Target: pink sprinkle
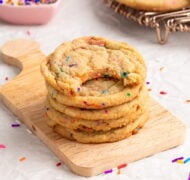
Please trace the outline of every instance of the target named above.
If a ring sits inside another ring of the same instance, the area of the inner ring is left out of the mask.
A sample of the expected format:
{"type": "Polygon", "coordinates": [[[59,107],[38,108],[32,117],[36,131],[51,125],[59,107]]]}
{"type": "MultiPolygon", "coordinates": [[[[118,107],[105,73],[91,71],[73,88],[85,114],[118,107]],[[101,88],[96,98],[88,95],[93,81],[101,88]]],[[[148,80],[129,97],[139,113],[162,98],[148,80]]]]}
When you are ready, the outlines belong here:
{"type": "Polygon", "coordinates": [[[56,165],[57,167],[61,165],[61,162],[58,162],[56,165]]]}
{"type": "Polygon", "coordinates": [[[0,149],[5,149],[6,147],[4,144],[0,144],[0,149]]]}
{"type": "Polygon", "coordinates": [[[105,113],[108,113],[108,110],[104,110],[105,113]]]}
{"type": "Polygon", "coordinates": [[[31,34],[31,33],[28,29],[26,32],[29,37],[31,34]]]}
{"type": "Polygon", "coordinates": [[[7,77],[5,77],[5,80],[8,81],[10,79],[7,77]]]}
{"type": "Polygon", "coordinates": [[[162,95],[166,95],[168,93],[164,91],[160,91],[161,96],[162,95]]]}

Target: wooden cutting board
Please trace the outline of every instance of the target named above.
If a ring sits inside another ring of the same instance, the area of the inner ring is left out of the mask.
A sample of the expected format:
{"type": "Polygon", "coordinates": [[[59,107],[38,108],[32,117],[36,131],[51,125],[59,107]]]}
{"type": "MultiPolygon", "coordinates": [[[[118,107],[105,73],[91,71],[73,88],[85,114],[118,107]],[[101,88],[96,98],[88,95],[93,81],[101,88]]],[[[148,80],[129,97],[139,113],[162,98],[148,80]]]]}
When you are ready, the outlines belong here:
{"type": "Polygon", "coordinates": [[[117,166],[124,163],[129,163],[152,155],[179,145],[183,143],[185,134],[185,125],[155,101],[151,99],[150,120],[138,134],[134,135],[127,139],[115,143],[95,144],[82,144],[64,139],[52,131],[52,129],[47,126],[44,120],[45,108],[46,90],[44,80],[40,72],[40,65],[41,61],[45,56],[40,50],[39,46],[36,42],[27,40],[16,40],[5,43],[1,50],[2,59],[7,63],[11,64],[18,67],[22,70],[20,74],[3,86],[0,90],[1,99],[9,109],[25,123],[49,148],[75,173],[84,176],[91,176],[99,174],[106,170],[117,166]]]}

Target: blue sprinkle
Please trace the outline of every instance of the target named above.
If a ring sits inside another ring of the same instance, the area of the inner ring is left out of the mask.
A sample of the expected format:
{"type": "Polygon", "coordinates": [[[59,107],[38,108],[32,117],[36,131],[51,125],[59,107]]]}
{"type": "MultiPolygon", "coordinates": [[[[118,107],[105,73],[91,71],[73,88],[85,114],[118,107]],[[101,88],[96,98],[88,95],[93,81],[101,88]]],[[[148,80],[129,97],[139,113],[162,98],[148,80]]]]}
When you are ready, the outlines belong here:
{"type": "Polygon", "coordinates": [[[69,56],[67,56],[66,59],[67,62],[71,60],[71,57],[69,56]]]}
{"type": "Polygon", "coordinates": [[[102,90],[102,94],[108,94],[109,92],[109,90],[102,90]]]}
{"type": "Polygon", "coordinates": [[[120,75],[124,78],[126,78],[128,74],[127,72],[124,72],[120,75]]]}
{"type": "Polygon", "coordinates": [[[184,164],[188,162],[189,160],[190,162],[190,158],[186,158],[188,159],[184,160],[184,164]]]}

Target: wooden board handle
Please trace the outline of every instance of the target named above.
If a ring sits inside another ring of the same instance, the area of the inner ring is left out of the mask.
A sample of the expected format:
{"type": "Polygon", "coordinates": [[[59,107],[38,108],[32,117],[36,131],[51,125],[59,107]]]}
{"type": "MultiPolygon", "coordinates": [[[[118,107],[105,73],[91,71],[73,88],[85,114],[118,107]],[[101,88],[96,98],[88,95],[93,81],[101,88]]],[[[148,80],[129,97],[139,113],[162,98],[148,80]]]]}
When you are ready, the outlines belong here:
{"type": "Polygon", "coordinates": [[[31,60],[31,56],[39,56],[43,58],[45,57],[43,53],[41,52],[40,47],[38,43],[32,40],[21,39],[17,39],[17,40],[10,41],[5,43],[2,47],[1,50],[1,54],[2,60],[9,64],[10,64],[19,68],[22,70],[23,69],[27,66],[28,62],[27,62],[30,58],[31,60]]]}

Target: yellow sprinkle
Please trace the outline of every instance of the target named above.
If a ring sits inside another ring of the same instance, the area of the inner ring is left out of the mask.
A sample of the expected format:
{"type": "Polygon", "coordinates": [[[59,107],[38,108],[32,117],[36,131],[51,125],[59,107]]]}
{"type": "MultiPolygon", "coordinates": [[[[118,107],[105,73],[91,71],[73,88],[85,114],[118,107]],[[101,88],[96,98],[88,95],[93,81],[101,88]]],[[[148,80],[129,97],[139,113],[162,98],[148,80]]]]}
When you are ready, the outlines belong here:
{"type": "Polygon", "coordinates": [[[22,157],[18,160],[20,161],[21,161],[21,162],[26,160],[26,157],[22,157]]]}
{"type": "Polygon", "coordinates": [[[152,91],[152,89],[150,88],[148,88],[147,91],[152,91]]]}
{"type": "Polygon", "coordinates": [[[160,71],[162,71],[164,68],[165,67],[160,67],[160,71]]]}
{"type": "Polygon", "coordinates": [[[182,160],[177,160],[176,163],[183,164],[184,164],[184,161],[182,160]]]}

